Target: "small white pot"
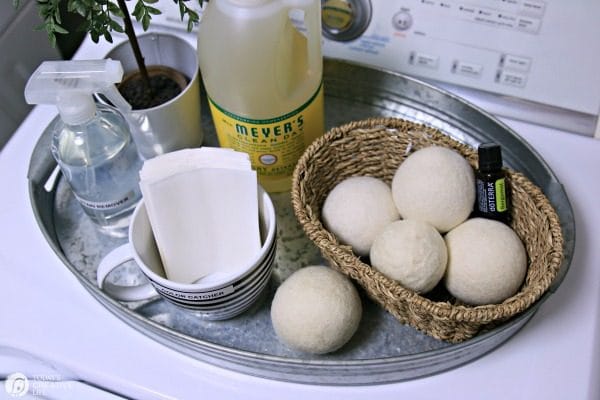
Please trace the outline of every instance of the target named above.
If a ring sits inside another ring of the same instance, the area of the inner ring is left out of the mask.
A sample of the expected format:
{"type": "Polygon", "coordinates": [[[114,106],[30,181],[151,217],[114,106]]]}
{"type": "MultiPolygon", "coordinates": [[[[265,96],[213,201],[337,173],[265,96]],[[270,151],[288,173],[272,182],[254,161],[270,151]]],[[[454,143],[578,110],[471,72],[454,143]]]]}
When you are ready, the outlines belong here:
{"type": "MultiPolygon", "coordinates": [[[[161,33],[146,33],[138,36],[139,45],[147,66],[158,65],[168,66],[185,74],[190,80],[189,84],[178,96],[163,104],[152,108],[132,111],[130,121],[132,125],[132,135],[142,157],[148,159],[164,153],[185,148],[198,147],[202,145],[203,135],[201,124],[200,86],[199,67],[195,48],[183,39],[171,34],[161,33]]],[[[105,57],[120,61],[126,74],[133,72],[138,69],[129,41],[125,41],[111,50],[105,57]]]]}

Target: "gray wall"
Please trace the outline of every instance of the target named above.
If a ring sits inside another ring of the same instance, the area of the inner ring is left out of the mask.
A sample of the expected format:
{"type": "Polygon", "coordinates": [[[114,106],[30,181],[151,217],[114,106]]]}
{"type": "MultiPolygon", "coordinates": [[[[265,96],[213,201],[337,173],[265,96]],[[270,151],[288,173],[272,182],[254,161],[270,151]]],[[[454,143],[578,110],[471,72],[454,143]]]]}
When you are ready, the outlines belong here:
{"type": "Polygon", "coordinates": [[[10,0],[0,0],[0,150],[32,108],[25,103],[23,92],[25,84],[30,75],[43,60],[62,59],[59,51],[50,46],[45,32],[34,30],[41,22],[36,9],[34,0],[21,0],[21,5],[18,10],[14,9],[10,0]]]}

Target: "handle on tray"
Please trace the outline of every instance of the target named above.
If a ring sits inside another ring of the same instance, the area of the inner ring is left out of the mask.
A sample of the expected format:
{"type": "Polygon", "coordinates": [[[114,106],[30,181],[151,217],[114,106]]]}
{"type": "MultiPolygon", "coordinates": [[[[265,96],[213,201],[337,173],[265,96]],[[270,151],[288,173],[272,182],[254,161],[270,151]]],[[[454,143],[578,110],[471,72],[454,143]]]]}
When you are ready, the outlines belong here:
{"type": "Polygon", "coordinates": [[[127,243],[116,248],[104,257],[98,267],[97,272],[97,281],[99,288],[103,290],[117,300],[126,301],[138,301],[148,299],[157,295],[157,292],[149,282],[140,285],[130,286],[117,285],[106,281],[107,276],[117,267],[125,263],[134,259],[131,245],[127,243]]]}

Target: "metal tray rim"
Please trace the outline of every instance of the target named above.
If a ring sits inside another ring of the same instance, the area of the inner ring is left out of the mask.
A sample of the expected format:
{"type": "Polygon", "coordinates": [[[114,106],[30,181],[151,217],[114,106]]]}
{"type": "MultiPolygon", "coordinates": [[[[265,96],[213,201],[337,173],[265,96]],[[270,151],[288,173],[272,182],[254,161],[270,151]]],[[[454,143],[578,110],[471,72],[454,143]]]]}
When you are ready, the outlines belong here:
{"type": "MultiPolygon", "coordinates": [[[[565,259],[561,267],[563,271],[556,284],[529,309],[515,318],[513,325],[503,324],[491,331],[483,333],[467,341],[440,349],[431,350],[419,353],[375,359],[363,359],[338,361],[321,359],[309,360],[297,358],[288,358],[231,348],[219,344],[213,343],[178,332],[146,318],[123,306],[96,287],[72,266],[44,224],[44,220],[49,217],[42,215],[41,210],[35,206],[40,183],[34,176],[43,170],[43,176],[47,177],[56,164],[53,159],[48,160],[49,151],[44,151],[44,145],[49,139],[41,137],[37,144],[32,155],[29,177],[29,193],[35,218],[50,246],[59,258],[93,296],[106,306],[114,314],[127,323],[137,328],[146,324],[151,331],[141,331],[148,336],[154,336],[165,345],[176,349],[198,347],[197,351],[206,355],[205,360],[209,362],[225,358],[224,362],[215,364],[235,370],[267,378],[303,383],[330,384],[365,384],[400,381],[402,377],[385,379],[381,381],[376,379],[363,379],[348,381],[331,377],[327,379],[303,379],[293,373],[260,371],[247,371],[248,365],[235,365],[240,358],[247,362],[260,361],[262,366],[267,363],[288,368],[327,370],[332,374],[341,373],[347,377],[355,377],[356,373],[347,371],[357,367],[370,367],[383,370],[389,367],[395,367],[399,362],[408,363],[412,361],[427,360],[435,353],[437,355],[452,354],[463,349],[476,348],[492,337],[503,333],[508,336],[503,338],[497,345],[502,344],[512,336],[508,331],[519,329],[530,320],[540,306],[560,284],[568,269],[574,246],[574,220],[568,221],[572,230],[572,240],[565,241],[565,259]],[[40,155],[46,160],[40,164],[35,161],[40,155]]],[[[562,186],[550,168],[531,146],[504,124],[477,107],[454,95],[434,86],[400,74],[379,69],[380,73],[392,75],[446,96],[471,108],[517,137],[530,152],[535,155],[558,188],[562,189],[562,186]]],[[[329,60],[329,65],[360,69],[367,67],[356,64],[334,60],[329,60]]],[[[571,206],[563,190],[566,212],[572,214],[571,206]]],[[[456,364],[461,365],[472,359],[456,364]]],[[[497,347],[486,350],[486,353],[497,347]]],[[[454,367],[450,366],[444,370],[454,367]]]]}

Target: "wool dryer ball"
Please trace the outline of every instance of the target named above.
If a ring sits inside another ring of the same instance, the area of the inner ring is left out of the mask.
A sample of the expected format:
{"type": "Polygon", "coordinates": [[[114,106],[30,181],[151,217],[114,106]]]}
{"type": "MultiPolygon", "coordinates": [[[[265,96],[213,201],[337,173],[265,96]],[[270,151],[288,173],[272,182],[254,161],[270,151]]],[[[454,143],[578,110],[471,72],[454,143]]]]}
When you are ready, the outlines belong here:
{"type": "Polygon", "coordinates": [[[496,304],[515,294],[523,283],[527,269],[527,256],[525,248],[519,237],[509,226],[497,221],[480,218],[473,218],[455,228],[446,234],[445,239],[448,250],[449,259],[445,277],[445,284],[449,292],[458,299],[471,305],[496,304]]]}
{"type": "Polygon", "coordinates": [[[275,294],[271,307],[271,318],[274,329],[279,339],[291,348],[302,351],[315,354],[322,354],[334,351],[341,347],[353,336],[357,329],[362,315],[362,304],[357,291],[350,280],[340,273],[328,267],[322,266],[307,266],[295,272],[280,285],[275,294]]]}
{"type": "Polygon", "coordinates": [[[419,150],[409,155],[399,167],[394,176],[391,187],[394,201],[402,218],[420,220],[428,222],[441,232],[446,232],[463,222],[468,218],[473,208],[476,193],[474,171],[464,157],[454,150],[439,146],[431,146],[419,150]]]}
{"type": "Polygon", "coordinates": [[[372,267],[379,271],[389,278],[397,281],[405,287],[413,290],[418,293],[426,293],[434,288],[444,275],[447,262],[447,250],[444,240],[438,231],[428,223],[414,220],[401,220],[389,224],[376,238],[371,248],[370,257],[372,267]]]}
{"type": "Polygon", "coordinates": [[[352,246],[354,252],[358,255],[363,256],[368,254],[375,235],[387,224],[400,218],[393,200],[390,187],[383,181],[373,177],[361,176],[354,176],[346,179],[337,184],[327,196],[322,209],[322,216],[325,227],[337,237],[340,243],[352,246]]]}

